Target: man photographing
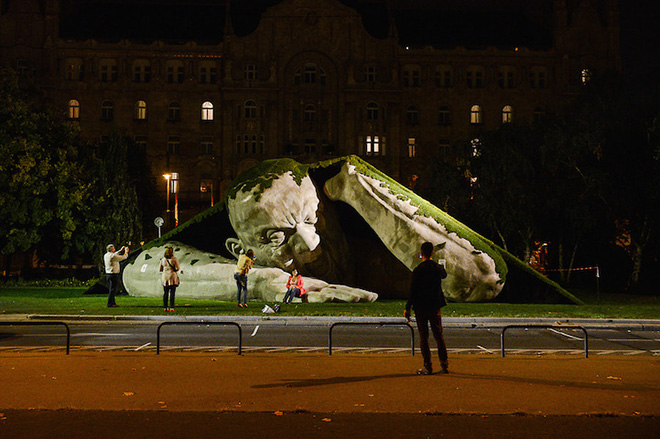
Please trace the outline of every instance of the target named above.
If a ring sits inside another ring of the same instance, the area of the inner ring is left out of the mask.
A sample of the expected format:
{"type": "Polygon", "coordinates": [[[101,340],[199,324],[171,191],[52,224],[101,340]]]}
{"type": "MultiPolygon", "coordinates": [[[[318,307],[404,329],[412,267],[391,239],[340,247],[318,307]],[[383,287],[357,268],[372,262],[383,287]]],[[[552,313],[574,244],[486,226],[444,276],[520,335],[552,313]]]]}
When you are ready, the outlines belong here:
{"type": "Polygon", "coordinates": [[[432,242],[423,242],[420,254],[422,261],[413,271],[409,298],[404,313],[405,320],[410,321],[410,308],[414,309],[418,328],[420,343],[420,349],[423,357],[424,367],[416,372],[420,375],[429,375],[433,373],[429,343],[429,323],[437,344],[438,352],[442,373],[448,373],[448,356],[442,331],[441,314],[441,309],[446,303],[440,281],[448,276],[443,264],[436,264],[432,259],[433,247],[432,242]]]}
{"type": "Polygon", "coordinates": [[[116,303],[115,298],[120,279],[120,267],[119,262],[128,258],[129,249],[128,245],[124,246],[116,253],[114,244],[110,244],[106,247],[107,251],[103,257],[105,270],[106,280],[108,287],[108,298],[107,307],[119,307],[116,303]]]}

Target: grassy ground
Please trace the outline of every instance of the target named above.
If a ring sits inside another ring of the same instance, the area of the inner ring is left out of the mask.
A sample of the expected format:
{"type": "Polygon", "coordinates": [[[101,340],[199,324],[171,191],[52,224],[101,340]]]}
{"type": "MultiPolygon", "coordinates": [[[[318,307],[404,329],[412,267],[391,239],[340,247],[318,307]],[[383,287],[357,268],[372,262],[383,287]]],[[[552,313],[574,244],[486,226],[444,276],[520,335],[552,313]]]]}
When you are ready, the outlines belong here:
{"type": "MultiPolygon", "coordinates": [[[[585,305],[507,304],[497,303],[476,304],[452,303],[442,310],[445,317],[528,317],[660,319],[660,296],[647,296],[624,294],[596,294],[584,291],[571,291],[585,303],[585,305]]],[[[80,315],[158,315],[173,314],[164,312],[161,298],[139,298],[127,296],[118,296],[119,308],[107,308],[105,295],[82,295],[86,288],[78,287],[38,287],[6,286],[0,288],[0,314],[57,314],[80,315]]],[[[298,316],[401,316],[406,301],[392,300],[367,303],[292,304],[283,306],[279,315],[298,316]]],[[[175,315],[260,315],[264,302],[250,302],[248,309],[239,308],[232,302],[178,298],[175,315]]]]}

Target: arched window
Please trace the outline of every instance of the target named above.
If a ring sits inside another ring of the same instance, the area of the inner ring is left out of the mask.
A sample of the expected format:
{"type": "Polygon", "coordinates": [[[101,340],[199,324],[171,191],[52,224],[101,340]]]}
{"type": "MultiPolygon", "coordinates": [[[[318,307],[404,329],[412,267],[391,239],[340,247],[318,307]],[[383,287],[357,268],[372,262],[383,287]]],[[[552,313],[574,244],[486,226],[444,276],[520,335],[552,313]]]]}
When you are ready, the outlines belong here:
{"type": "Polygon", "coordinates": [[[135,119],[138,120],[146,120],[147,116],[147,105],[145,101],[141,100],[136,102],[135,107],[135,119]]]}
{"type": "Polygon", "coordinates": [[[407,108],[406,117],[406,119],[407,123],[411,125],[415,125],[419,124],[419,112],[417,107],[418,106],[412,105],[407,108]]]}
{"type": "Polygon", "coordinates": [[[180,112],[181,108],[179,103],[177,102],[170,102],[169,106],[168,107],[168,120],[171,121],[179,121],[180,119],[180,112]]]}
{"type": "Polygon", "coordinates": [[[478,105],[473,105],[471,108],[470,119],[470,123],[473,124],[481,124],[482,122],[482,111],[480,106],[478,105]]]}
{"type": "Polygon", "coordinates": [[[102,101],[102,105],[101,109],[102,111],[101,115],[101,119],[106,121],[110,121],[114,119],[114,107],[112,102],[108,100],[102,101]]]}
{"type": "Polygon", "coordinates": [[[307,104],[304,108],[304,121],[307,122],[311,122],[316,121],[317,117],[317,110],[315,105],[311,104],[307,104]]]}
{"type": "Polygon", "coordinates": [[[68,110],[68,118],[72,120],[79,120],[80,118],[80,106],[79,101],[78,101],[74,99],[69,101],[68,110]]]}
{"type": "Polygon", "coordinates": [[[257,107],[256,102],[252,100],[249,100],[245,102],[244,108],[244,112],[245,118],[252,119],[256,118],[257,111],[257,107]]]}
{"type": "Polygon", "coordinates": [[[503,107],[502,114],[502,123],[511,123],[513,120],[513,110],[511,106],[507,105],[508,106],[503,107]]]}
{"type": "Polygon", "coordinates": [[[369,102],[366,107],[366,114],[367,120],[374,121],[374,120],[378,120],[379,116],[379,110],[378,105],[374,102],[369,102]]]}
{"type": "Polygon", "coordinates": [[[214,108],[213,104],[209,101],[205,101],[202,105],[201,110],[201,120],[204,121],[212,121],[214,118],[214,108]]]}

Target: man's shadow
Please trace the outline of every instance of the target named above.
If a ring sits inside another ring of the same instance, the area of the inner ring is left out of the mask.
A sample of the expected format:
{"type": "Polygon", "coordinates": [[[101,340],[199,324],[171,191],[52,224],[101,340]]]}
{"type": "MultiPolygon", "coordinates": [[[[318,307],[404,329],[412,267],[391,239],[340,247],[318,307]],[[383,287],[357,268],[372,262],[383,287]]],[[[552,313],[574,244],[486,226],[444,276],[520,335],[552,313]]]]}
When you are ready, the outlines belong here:
{"type": "Polygon", "coordinates": [[[340,384],[365,382],[384,379],[408,378],[418,380],[432,378],[447,379],[495,381],[511,383],[529,384],[564,388],[585,389],[638,391],[651,390],[660,390],[637,384],[622,385],[621,382],[601,383],[546,379],[540,378],[529,378],[516,376],[458,373],[453,372],[448,375],[436,373],[429,377],[419,377],[414,374],[393,374],[366,376],[340,376],[324,378],[292,379],[285,379],[275,383],[255,385],[251,387],[256,389],[279,388],[285,387],[292,388],[304,388],[340,384]]]}

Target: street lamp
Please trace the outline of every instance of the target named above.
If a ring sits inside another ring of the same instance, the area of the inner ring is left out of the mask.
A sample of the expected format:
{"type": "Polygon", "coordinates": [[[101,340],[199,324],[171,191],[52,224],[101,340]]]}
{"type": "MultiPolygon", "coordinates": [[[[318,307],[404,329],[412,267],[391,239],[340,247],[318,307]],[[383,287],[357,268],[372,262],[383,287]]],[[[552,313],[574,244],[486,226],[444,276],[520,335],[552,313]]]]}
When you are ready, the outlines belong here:
{"type": "Polygon", "coordinates": [[[178,198],[179,174],[175,172],[171,172],[171,191],[174,195],[175,199],[174,214],[175,223],[175,227],[178,227],[179,222],[178,207],[178,198]]]}
{"type": "Polygon", "coordinates": [[[170,179],[172,175],[168,173],[164,174],[163,173],[163,177],[167,180],[167,185],[166,212],[169,213],[170,211],[170,179]]]}

